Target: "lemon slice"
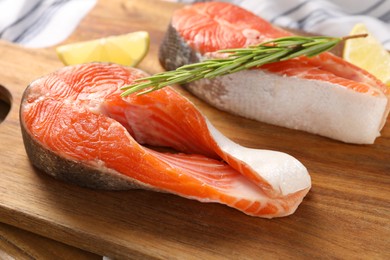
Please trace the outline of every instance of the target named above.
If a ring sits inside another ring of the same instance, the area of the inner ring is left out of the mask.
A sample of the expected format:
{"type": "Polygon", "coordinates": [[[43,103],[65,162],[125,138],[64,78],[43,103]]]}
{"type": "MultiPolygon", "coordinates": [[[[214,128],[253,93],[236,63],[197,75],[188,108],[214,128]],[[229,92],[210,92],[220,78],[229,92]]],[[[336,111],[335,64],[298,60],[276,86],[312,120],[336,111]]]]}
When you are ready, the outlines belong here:
{"type": "Polygon", "coordinates": [[[59,58],[65,65],[71,65],[89,62],[110,62],[128,66],[135,66],[144,58],[148,51],[149,47],[149,36],[148,32],[142,31],[138,31],[127,34],[103,38],[94,40],[75,43],[60,46],[55,49],[59,58]]]}
{"type": "Polygon", "coordinates": [[[343,58],[353,64],[357,66],[366,70],[375,76],[380,80],[389,86],[390,86],[390,54],[377,39],[372,36],[364,24],[360,23],[354,26],[350,34],[351,35],[368,33],[368,37],[348,40],[346,41],[343,53],[343,58]]]}

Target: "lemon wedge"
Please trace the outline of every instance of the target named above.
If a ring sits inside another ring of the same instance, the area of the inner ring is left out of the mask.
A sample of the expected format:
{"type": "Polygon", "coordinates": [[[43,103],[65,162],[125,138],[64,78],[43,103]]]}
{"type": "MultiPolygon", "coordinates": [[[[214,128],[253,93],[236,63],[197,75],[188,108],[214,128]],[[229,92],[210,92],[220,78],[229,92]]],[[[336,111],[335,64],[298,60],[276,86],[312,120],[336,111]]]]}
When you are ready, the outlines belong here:
{"type": "Polygon", "coordinates": [[[360,23],[355,25],[349,35],[362,34],[366,33],[369,35],[367,37],[348,40],[345,43],[343,54],[343,58],[353,64],[357,66],[366,70],[375,76],[387,85],[390,86],[390,54],[377,39],[373,37],[364,24],[360,23]]]}
{"type": "Polygon", "coordinates": [[[135,66],[144,58],[148,51],[149,47],[149,34],[145,31],[139,31],[122,35],[112,36],[89,41],[79,42],[60,46],[56,48],[56,52],[60,60],[66,65],[72,65],[90,62],[110,62],[128,66],[135,66]]]}

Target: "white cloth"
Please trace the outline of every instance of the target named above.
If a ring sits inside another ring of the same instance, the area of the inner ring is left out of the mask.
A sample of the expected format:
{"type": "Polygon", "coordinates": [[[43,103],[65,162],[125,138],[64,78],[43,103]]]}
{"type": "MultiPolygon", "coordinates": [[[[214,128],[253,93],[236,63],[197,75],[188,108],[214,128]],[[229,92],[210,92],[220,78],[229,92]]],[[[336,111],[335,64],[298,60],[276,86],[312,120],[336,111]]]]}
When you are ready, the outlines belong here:
{"type": "Polygon", "coordinates": [[[59,43],[67,38],[74,30],[82,19],[93,7],[98,0],[0,0],[0,38],[9,41],[29,47],[48,47],[59,43]]]}
{"type": "MultiPolygon", "coordinates": [[[[230,2],[242,7],[275,24],[283,27],[303,30],[309,32],[330,36],[344,36],[349,34],[355,24],[360,23],[364,23],[375,38],[382,42],[385,47],[390,51],[390,0],[367,0],[363,1],[353,0],[218,0],[221,1],[230,2]]],[[[198,0],[177,0],[178,2],[189,3],[195,2],[198,0]]]]}
{"type": "MultiPolygon", "coordinates": [[[[363,1],[351,0],[221,0],[219,1],[231,2],[251,11],[252,12],[277,25],[309,32],[331,36],[341,36],[348,35],[354,25],[361,22],[365,24],[375,37],[379,40],[390,50],[390,0],[367,0],[363,1]]],[[[77,26],[81,20],[96,4],[97,0],[0,0],[0,38],[29,47],[48,47],[59,43],[67,38],[77,26]]],[[[169,0],[178,2],[189,3],[206,0],[169,0]]]]}

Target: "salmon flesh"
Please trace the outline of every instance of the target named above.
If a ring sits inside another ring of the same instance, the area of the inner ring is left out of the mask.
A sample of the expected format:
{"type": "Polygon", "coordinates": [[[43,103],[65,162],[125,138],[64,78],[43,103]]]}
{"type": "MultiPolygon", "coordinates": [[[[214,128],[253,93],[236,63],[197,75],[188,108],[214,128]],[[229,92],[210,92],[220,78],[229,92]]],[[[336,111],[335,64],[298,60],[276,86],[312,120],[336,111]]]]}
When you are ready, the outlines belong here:
{"type": "MultiPolygon", "coordinates": [[[[349,143],[372,144],[379,135],[386,121],[390,106],[389,98],[390,90],[383,83],[367,72],[327,52],[312,58],[302,57],[291,60],[264,65],[260,67],[210,79],[203,79],[187,84],[186,88],[196,96],[219,109],[241,116],[263,122],[320,135],[349,143]]],[[[159,59],[165,69],[174,70],[181,66],[217,56],[215,52],[221,49],[238,48],[245,47],[292,34],[274,26],[261,18],[239,7],[228,3],[213,2],[190,5],[178,10],[174,13],[159,52],[159,59]]]]}
{"type": "Polygon", "coordinates": [[[137,188],[170,193],[204,202],[214,202],[224,204],[250,215],[268,218],[285,216],[293,213],[301,202],[311,187],[311,180],[306,168],[296,159],[289,155],[275,151],[245,148],[233,142],[218,131],[202,113],[188,100],[169,87],[142,96],[132,95],[122,98],[120,88],[133,83],[135,79],[147,76],[144,72],[136,69],[113,64],[99,63],[92,63],[66,67],[32,82],[24,92],[20,110],[20,116],[23,138],[28,156],[36,167],[58,179],[97,189],[122,190],[137,188]],[[150,147],[170,147],[169,152],[164,152],[150,147]]]}

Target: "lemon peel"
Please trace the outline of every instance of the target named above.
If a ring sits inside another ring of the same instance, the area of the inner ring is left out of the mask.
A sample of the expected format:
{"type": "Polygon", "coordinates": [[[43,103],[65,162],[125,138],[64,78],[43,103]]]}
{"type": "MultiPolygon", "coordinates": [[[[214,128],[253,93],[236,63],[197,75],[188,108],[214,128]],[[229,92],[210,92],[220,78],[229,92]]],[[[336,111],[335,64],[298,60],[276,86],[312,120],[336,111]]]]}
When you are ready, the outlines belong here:
{"type": "Polygon", "coordinates": [[[141,62],[148,52],[150,41],[148,32],[144,31],[140,31],[136,32],[121,35],[113,36],[87,41],[72,43],[56,47],[56,52],[60,60],[66,65],[72,65],[90,62],[110,62],[128,66],[136,66],[141,62]]]}
{"type": "Polygon", "coordinates": [[[361,23],[357,23],[353,28],[350,33],[350,35],[361,34],[367,33],[369,35],[364,38],[359,38],[351,40],[346,41],[343,53],[343,58],[347,61],[357,66],[366,70],[383,82],[388,86],[390,86],[390,54],[378,40],[370,33],[365,24],[361,23]]]}

